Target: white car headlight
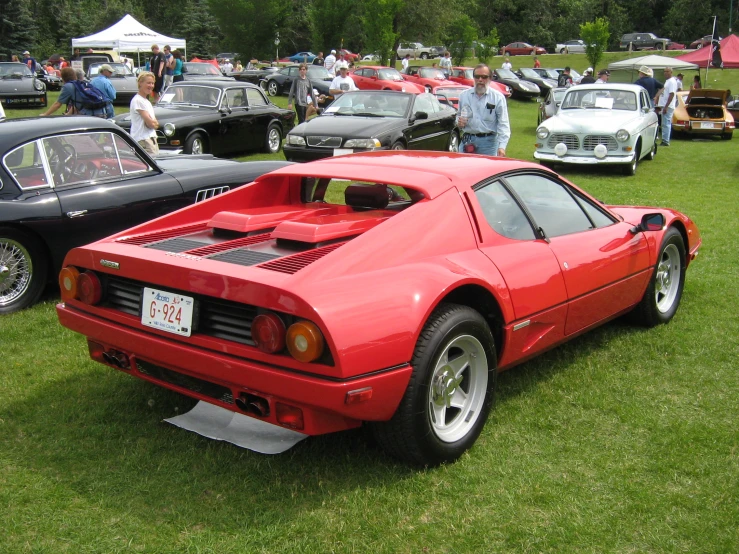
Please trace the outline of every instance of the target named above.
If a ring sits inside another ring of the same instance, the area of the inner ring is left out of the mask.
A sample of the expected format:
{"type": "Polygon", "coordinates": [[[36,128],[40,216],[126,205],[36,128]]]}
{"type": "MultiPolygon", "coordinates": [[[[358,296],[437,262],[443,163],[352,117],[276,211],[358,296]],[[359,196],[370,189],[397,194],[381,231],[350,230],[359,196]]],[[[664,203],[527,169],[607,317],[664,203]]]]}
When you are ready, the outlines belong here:
{"type": "Polygon", "coordinates": [[[37,80],[35,81],[34,82],[34,87],[37,91],[41,91],[45,90],[45,84],[37,80]]]}
{"type": "Polygon", "coordinates": [[[304,146],[306,145],[305,138],[301,136],[297,135],[289,134],[287,136],[287,144],[295,146],[304,146]]]}
{"type": "Polygon", "coordinates": [[[536,132],[538,138],[542,140],[546,139],[549,135],[549,130],[545,127],[539,127],[536,132]]]}
{"type": "Polygon", "coordinates": [[[163,128],[163,131],[166,136],[170,137],[174,135],[175,133],[175,128],[176,130],[175,124],[171,123],[166,123],[163,128]]]}
{"type": "Polygon", "coordinates": [[[616,134],[617,141],[624,142],[630,139],[630,133],[624,129],[620,129],[616,134]]]}
{"type": "Polygon", "coordinates": [[[378,148],[382,145],[379,140],[375,138],[369,139],[350,139],[345,142],[344,147],[347,148],[365,148],[369,149],[374,148],[378,148]]]}

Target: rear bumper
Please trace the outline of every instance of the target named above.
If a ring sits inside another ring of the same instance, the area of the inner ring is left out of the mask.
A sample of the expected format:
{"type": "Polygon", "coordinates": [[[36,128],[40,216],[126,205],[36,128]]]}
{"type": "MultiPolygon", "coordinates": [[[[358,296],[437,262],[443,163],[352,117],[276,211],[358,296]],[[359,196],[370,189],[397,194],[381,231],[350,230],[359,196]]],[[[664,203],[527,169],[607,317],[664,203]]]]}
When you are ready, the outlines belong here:
{"type": "Polygon", "coordinates": [[[406,389],[412,369],[408,364],[349,379],[324,378],[200,348],[168,338],[146,333],[81,311],[65,303],[56,305],[61,325],[87,336],[91,356],[94,360],[132,375],[188,396],[218,405],[233,411],[256,417],[253,413],[242,411],[236,403],[236,399],[257,396],[269,404],[268,416],[256,418],[277,425],[281,425],[277,418],[278,404],[299,408],[303,414],[304,427],[296,429],[311,436],[358,427],[365,420],[384,421],[392,417],[406,389]],[[371,397],[359,403],[347,404],[347,393],[371,387],[371,397]],[[123,364],[113,361],[112,356],[126,360],[123,364]]]}

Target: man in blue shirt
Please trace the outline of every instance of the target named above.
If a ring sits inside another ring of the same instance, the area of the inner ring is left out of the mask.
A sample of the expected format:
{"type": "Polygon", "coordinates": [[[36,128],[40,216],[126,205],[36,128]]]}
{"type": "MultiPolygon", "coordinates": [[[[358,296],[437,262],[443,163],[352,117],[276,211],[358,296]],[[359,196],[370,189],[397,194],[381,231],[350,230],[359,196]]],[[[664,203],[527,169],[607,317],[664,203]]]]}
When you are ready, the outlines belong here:
{"type": "Polygon", "coordinates": [[[115,115],[112,102],[116,99],[117,92],[110,81],[110,77],[113,73],[112,67],[108,64],[104,64],[99,67],[98,74],[91,82],[91,85],[101,92],[105,96],[108,101],[105,108],[107,119],[112,119],[115,115]]]}
{"type": "Polygon", "coordinates": [[[489,86],[491,75],[491,69],[485,64],[479,64],[473,69],[474,87],[466,90],[459,96],[457,123],[459,128],[463,130],[464,134],[459,147],[459,152],[472,152],[492,156],[505,157],[506,148],[510,138],[510,126],[505,96],[496,89],[489,86]]]}

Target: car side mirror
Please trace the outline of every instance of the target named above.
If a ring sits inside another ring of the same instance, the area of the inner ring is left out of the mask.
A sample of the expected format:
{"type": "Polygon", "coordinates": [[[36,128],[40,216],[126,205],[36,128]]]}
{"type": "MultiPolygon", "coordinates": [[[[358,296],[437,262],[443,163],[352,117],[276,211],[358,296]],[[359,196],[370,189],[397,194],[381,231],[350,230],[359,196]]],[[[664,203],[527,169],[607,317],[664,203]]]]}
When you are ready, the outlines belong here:
{"type": "Polygon", "coordinates": [[[634,227],[629,231],[633,234],[637,234],[639,232],[658,231],[662,230],[665,224],[665,219],[662,213],[650,213],[643,216],[639,225],[634,227]]]}
{"type": "Polygon", "coordinates": [[[411,116],[410,121],[412,123],[418,120],[426,120],[428,119],[428,115],[427,113],[422,111],[417,112],[411,116]]]}

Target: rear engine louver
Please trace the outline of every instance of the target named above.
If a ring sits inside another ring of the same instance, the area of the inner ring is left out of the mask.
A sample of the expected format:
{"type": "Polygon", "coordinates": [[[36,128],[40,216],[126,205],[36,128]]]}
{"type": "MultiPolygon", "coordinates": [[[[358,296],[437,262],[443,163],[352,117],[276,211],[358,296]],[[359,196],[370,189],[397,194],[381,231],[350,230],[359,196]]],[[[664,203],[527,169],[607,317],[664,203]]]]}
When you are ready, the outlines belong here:
{"type": "Polygon", "coordinates": [[[237,249],[233,249],[210,257],[209,259],[244,266],[253,266],[279,258],[278,254],[251,251],[245,248],[241,248],[237,249]]]}
{"type": "Polygon", "coordinates": [[[176,253],[180,253],[202,247],[203,243],[199,241],[190,240],[190,239],[180,237],[151,244],[145,245],[144,248],[176,253]]]}
{"type": "Polygon", "coordinates": [[[134,245],[139,245],[139,246],[161,241],[175,237],[179,237],[207,229],[207,225],[203,223],[199,223],[191,225],[173,228],[168,230],[124,237],[116,240],[115,242],[134,245]]]}
{"type": "Polygon", "coordinates": [[[189,255],[202,257],[206,257],[226,251],[251,245],[270,240],[270,232],[257,235],[251,236],[206,246],[194,249],[188,252],[189,255]]]}
{"type": "Polygon", "coordinates": [[[347,242],[340,242],[294,255],[267,262],[259,266],[260,268],[288,274],[294,274],[298,271],[314,262],[343,245],[347,242]]]}

